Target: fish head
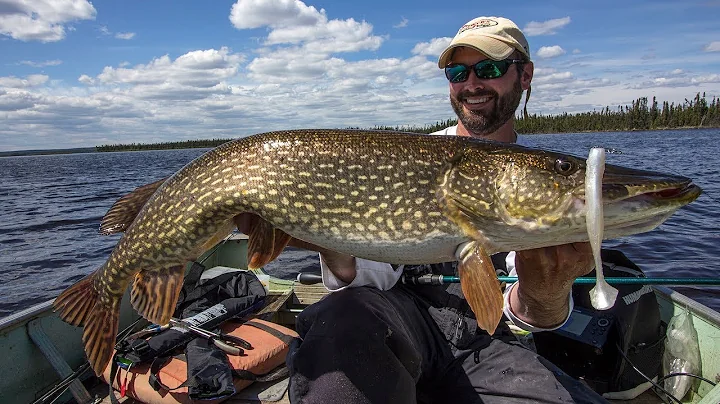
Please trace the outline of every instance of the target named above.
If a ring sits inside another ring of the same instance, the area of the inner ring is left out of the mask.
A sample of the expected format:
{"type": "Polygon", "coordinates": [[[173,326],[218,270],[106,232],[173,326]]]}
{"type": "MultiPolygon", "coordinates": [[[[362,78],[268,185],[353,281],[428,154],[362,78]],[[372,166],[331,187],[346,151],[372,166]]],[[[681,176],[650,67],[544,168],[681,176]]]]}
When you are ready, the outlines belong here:
{"type": "MultiPolygon", "coordinates": [[[[585,190],[586,161],[582,158],[562,153],[513,145],[479,144],[468,148],[452,162],[441,186],[445,193],[440,199],[441,204],[450,205],[449,215],[471,239],[483,240],[490,250],[528,249],[588,240],[586,221],[587,212],[585,190]]],[[[689,178],[655,172],[627,168],[614,165],[606,165],[602,183],[602,197],[605,238],[614,238],[649,231],[668,219],[676,210],[697,198],[702,191],[689,178]]]]}

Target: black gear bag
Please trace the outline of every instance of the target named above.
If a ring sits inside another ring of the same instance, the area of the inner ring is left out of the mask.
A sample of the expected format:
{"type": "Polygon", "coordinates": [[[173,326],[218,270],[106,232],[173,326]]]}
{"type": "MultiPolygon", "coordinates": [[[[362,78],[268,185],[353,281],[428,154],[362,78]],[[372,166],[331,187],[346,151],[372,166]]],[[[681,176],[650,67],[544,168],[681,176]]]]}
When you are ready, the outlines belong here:
{"type": "MultiPolygon", "coordinates": [[[[627,284],[613,285],[619,292],[614,306],[605,311],[595,310],[591,305],[589,293],[595,284],[573,286],[573,298],[576,306],[567,324],[555,331],[534,333],[534,339],[538,353],[548,359],[571,376],[585,380],[597,393],[626,392],[631,395],[638,395],[651,386],[634,368],[628,360],[650,378],[660,376],[666,326],[661,320],[659,306],[652,286],[627,284]]],[[[621,252],[616,250],[601,250],[605,277],[645,277],[644,273],[621,252]]]]}

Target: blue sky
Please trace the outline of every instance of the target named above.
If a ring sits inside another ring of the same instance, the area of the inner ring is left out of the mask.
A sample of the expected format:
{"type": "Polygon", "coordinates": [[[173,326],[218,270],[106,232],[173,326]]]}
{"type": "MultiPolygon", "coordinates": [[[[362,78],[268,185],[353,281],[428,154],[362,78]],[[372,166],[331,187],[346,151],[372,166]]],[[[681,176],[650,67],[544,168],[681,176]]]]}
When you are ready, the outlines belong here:
{"type": "Polygon", "coordinates": [[[528,112],[546,114],[585,111],[628,104],[641,95],[678,103],[704,90],[709,98],[720,95],[720,1],[524,1],[506,2],[390,1],[338,2],[305,0],[172,1],[0,0],[0,151],[94,146],[103,144],[174,141],[207,138],[233,138],[275,129],[391,125],[422,125],[454,117],[448,101],[446,80],[436,65],[437,56],[462,24],[476,16],[505,16],[515,21],[527,34],[536,70],[528,112]]]}

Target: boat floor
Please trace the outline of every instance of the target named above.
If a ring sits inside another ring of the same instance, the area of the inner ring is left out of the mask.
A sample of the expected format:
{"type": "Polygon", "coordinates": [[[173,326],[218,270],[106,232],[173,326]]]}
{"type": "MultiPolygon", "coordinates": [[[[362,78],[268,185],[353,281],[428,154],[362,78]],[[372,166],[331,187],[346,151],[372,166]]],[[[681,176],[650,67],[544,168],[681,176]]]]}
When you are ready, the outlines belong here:
{"type": "MultiPolygon", "coordinates": [[[[232,397],[222,403],[231,404],[290,404],[287,392],[277,401],[266,401],[247,398],[247,396],[251,395],[262,389],[259,382],[254,385],[252,385],[243,391],[243,396],[238,396],[232,397]]],[[[101,384],[89,391],[91,396],[101,398],[100,404],[111,404],[108,388],[107,384],[101,384]]],[[[118,402],[124,404],[144,404],[141,402],[128,397],[119,397],[119,393],[115,392],[118,402]]]]}
{"type": "MultiPolygon", "coordinates": [[[[654,404],[663,403],[663,401],[654,393],[648,390],[633,400],[609,400],[610,403],[642,404],[654,404]]],[[[279,401],[270,401],[254,400],[241,397],[232,397],[222,403],[230,404],[290,404],[289,398],[286,392],[279,401]]],[[[97,388],[90,391],[91,395],[95,397],[103,397],[101,404],[112,404],[108,395],[107,385],[99,385],[97,388]]],[[[144,404],[129,397],[118,398],[119,403],[126,404],[144,404]]],[[[252,390],[253,386],[249,386],[247,390],[252,390]]]]}
{"type": "MultiPolygon", "coordinates": [[[[281,315],[274,319],[286,325],[294,324],[294,313],[286,313],[282,316],[281,307],[305,307],[320,300],[327,292],[322,285],[303,285],[299,284],[294,287],[293,294],[287,295],[273,296],[266,307],[258,313],[260,315],[273,313],[281,315]]],[[[290,404],[287,391],[277,401],[265,401],[257,399],[258,393],[269,387],[273,383],[256,383],[243,390],[233,397],[223,402],[229,404],[290,404]]],[[[632,400],[610,400],[609,403],[642,404],[656,404],[664,402],[656,394],[649,390],[632,400]]],[[[109,391],[107,384],[101,383],[90,390],[91,396],[102,398],[101,404],[112,404],[108,395],[109,391]]],[[[129,404],[144,404],[138,401],[128,397],[119,398],[119,393],[115,393],[120,403],[129,404]]]]}

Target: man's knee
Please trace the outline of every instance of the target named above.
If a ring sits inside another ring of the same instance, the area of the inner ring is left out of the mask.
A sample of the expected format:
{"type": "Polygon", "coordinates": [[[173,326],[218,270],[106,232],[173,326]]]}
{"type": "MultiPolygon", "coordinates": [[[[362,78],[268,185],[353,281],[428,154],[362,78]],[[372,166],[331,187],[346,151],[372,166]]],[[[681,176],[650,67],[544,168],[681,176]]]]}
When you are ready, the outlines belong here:
{"type": "Polygon", "coordinates": [[[383,307],[381,291],[367,287],[350,288],[330,294],[320,301],[308,307],[297,318],[297,330],[302,338],[311,328],[314,333],[346,333],[361,329],[367,331],[369,327],[378,326],[384,323],[377,307],[383,307]]]}

